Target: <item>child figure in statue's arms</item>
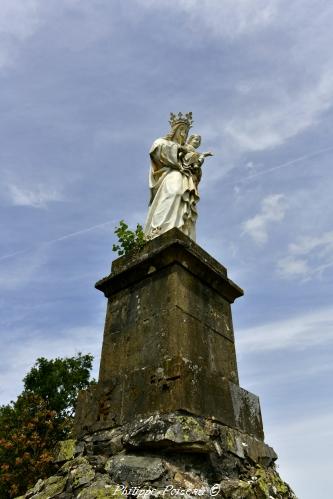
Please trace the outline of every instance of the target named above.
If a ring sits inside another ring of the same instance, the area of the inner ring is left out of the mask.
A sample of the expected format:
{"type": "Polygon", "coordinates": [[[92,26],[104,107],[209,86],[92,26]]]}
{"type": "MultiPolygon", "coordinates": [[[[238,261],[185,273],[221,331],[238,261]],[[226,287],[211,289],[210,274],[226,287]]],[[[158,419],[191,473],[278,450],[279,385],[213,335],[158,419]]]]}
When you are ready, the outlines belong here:
{"type": "Polygon", "coordinates": [[[213,156],[212,152],[205,152],[201,153],[196,150],[201,144],[201,136],[196,134],[192,134],[189,138],[186,144],[182,148],[181,155],[183,167],[183,171],[189,171],[192,175],[196,185],[199,183],[202,174],[201,167],[206,157],[213,156]]]}

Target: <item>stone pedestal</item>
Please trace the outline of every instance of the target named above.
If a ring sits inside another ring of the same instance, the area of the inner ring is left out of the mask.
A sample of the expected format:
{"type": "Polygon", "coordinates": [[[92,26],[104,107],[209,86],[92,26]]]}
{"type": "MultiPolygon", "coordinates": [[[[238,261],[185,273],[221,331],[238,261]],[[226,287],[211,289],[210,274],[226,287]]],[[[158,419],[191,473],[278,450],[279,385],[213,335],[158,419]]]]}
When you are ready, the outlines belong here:
{"type": "Polygon", "coordinates": [[[231,310],[231,303],[243,294],[242,290],[228,278],[226,269],[189,238],[176,228],[147,243],[138,254],[121,257],[113,262],[111,274],[97,283],[96,288],[102,291],[108,299],[106,319],[98,385],[80,394],[77,406],[76,431],[78,435],[93,431],[122,425],[137,417],[180,412],[208,418],[257,438],[263,440],[263,430],[258,397],[239,387],[231,310]]]}
{"type": "Polygon", "coordinates": [[[263,432],[258,397],[239,387],[230,304],[244,292],[228,278],[226,269],[179,231],[174,229],[148,243],[138,254],[121,258],[113,262],[111,274],[95,285],[108,299],[101,363],[98,384],[79,394],[75,422],[76,440],[59,442],[54,475],[40,481],[20,499],[84,499],[136,497],[174,499],[218,498],[223,499],[297,499],[291,489],[280,477],[274,465],[277,455],[263,440],[263,432]]]}

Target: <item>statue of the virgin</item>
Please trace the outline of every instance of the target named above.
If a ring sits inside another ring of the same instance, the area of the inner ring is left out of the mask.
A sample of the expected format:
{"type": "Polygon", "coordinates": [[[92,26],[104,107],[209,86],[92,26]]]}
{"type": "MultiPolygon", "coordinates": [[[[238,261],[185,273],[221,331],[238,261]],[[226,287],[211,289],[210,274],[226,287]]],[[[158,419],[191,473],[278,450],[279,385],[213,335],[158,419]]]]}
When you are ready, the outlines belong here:
{"type": "Polygon", "coordinates": [[[176,114],[171,113],[170,122],[171,130],[165,137],[155,140],[149,152],[151,160],[149,179],[149,185],[151,192],[151,197],[148,214],[144,230],[146,237],[151,239],[175,227],[179,229],[194,240],[196,239],[195,227],[197,216],[196,204],[199,200],[198,185],[201,175],[201,166],[205,157],[212,153],[197,153],[194,149],[200,145],[201,139],[200,135],[193,135],[186,144],[189,130],[192,125],[192,113],[174,115],[176,114]]]}

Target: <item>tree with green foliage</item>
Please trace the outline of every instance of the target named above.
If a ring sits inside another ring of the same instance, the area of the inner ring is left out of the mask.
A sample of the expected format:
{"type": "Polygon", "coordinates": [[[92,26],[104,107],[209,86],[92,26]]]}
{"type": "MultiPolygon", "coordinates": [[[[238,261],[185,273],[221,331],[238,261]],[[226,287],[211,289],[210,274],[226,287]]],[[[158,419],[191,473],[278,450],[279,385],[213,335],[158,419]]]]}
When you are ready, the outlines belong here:
{"type": "Polygon", "coordinates": [[[79,391],[87,387],[89,383],[90,371],[92,367],[93,355],[82,355],[80,352],[77,356],[68,358],[58,358],[49,360],[42,357],[37,359],[36,363],[24,379],[24,391],[41,396],[48,404],[51,409],[57,412],[59,417],[73,416],[77,397],[79,391]]]}
{"type": "Polygon", "coordinates": [[[127,224],[122,220],[121,220],[118,227],[116,227],[115,232],[118,238],[118,244],[113,244],[112,249],[113,251],[118,252],[119,257],[120,256],[134,252],[139,251],[143,247],[146,242],[145,234],[144,234],[142,226],[138,223],[135,231],[130,230],[127,224]]]}
{"type": "Polygon", "coordinates": [[[24,390],[16,401],[4,406],[0,407],[0,495],[1,499],[9,499],[23,493],[39,479],[47,476],[54,471],[53,458],[53,452],[56,442],[69,437],[72,426],[76,398],[79,390],[87,388],[91,382],[89,380],[93,357],[79,353],[76,357],[51,359],[39,358],[24,379],[24,390]]]}

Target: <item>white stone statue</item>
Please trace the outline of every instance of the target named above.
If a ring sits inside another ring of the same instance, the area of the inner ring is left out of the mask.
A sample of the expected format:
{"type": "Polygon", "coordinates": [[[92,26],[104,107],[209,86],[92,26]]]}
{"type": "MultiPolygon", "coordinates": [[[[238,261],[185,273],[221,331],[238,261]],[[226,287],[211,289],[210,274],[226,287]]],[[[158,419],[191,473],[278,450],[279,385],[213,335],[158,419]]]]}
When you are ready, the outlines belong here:
{"type": "Polygon", "coordinates": [[[151,160],[149,180],[149,186],[151,190],[151,199],[144,232],[148,240],[176,227],[194,240],[196,236],[195,227],[197,216],[196,204],[199,200],[198,186],[201,176],[201,166],[206,156],[212,156],[211,152],[201,153],[196,151],[201,142],[201,137],[197,135],[192,135],[186,144],[188,132],[192,124],[192,113],[175,115],[171,113],[170,122],[171,130],[165,137],[156,139],[149,152],[151,160]]]}

